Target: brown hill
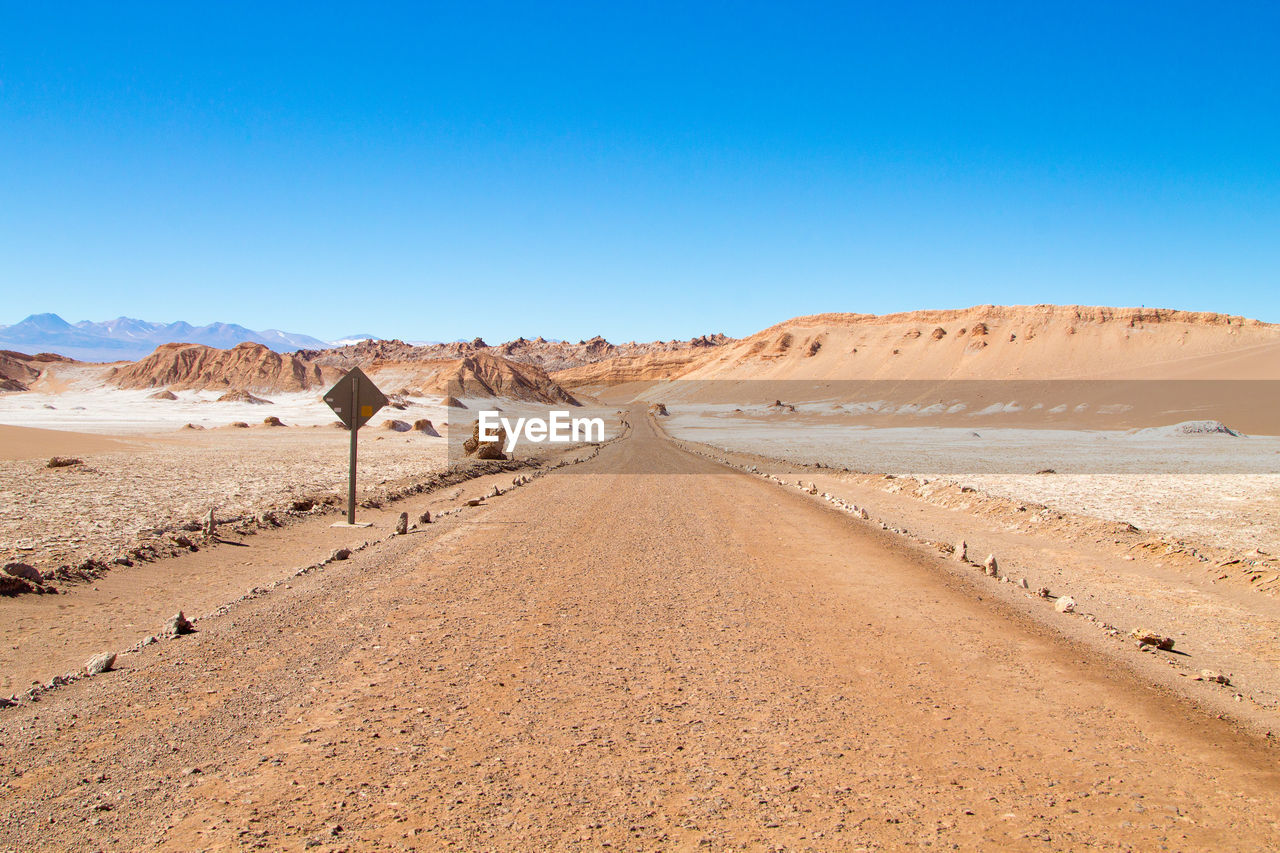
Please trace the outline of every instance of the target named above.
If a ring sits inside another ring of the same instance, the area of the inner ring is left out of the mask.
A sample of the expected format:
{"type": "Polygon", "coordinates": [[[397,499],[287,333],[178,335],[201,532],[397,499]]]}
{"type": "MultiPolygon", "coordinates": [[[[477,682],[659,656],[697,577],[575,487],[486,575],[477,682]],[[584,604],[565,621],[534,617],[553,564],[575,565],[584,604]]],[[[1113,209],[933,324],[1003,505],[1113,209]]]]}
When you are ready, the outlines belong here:
{"type": "Polygon", "coordinates": [[[42,353],[31,355],[13,351],[0,350],[0,391],[24,391],[40,377],[50,363],[72,363],[73,360],[56,354],[42,353]]]}
{"type": "Polygon", "coordinates": [[[383,390],[406,391],[414,394],[449,395],[457,397],[498,397],[550,404],[578,405],[577,399],[535,365],[515,362],[487,352],[479,352],[463,358],[422,361],[375,361],[361,366],[383,390]]]}
{"type": "MultiPolygon", "coordinates": [[[[1247,432],[1275,434],[1280,425],[1280,409],[1270,388],[1218,381],[1194,383],[1146,380],[1280,380],[1280,326],[1232,316],[1157,309],[1121,309],[1068,306],[979,306],[956,311],[923,311],[891,315],[828,314],[796,318],[709,352],[685,365],[643,365],[617,360],[556,374],[557,381],[606,401],[659,400],[671,403],[721,403],[756,412],[773,400],[823,403],[792,416],[806,418],[823,411],[882,425],[967,424],[977,412],[987,425],[1050,425],[1074,428],[1127,428],[1165,425],[1192,420],[1216,419],[1247,432]],[[858,403],[850,409],[835,403],[858,403]]],[[[786,419],[780,408],[769,416],[786,419]]]]}
{"type": "Polygon", "coordinates": [[[279,354],[260,344],[242,343],[227,351],[202,345],[175,343],[161,345],[150,355],[136,363],[110,369],[106,381],[121,388],[149,388],[234,390],[273,392],[299,391],[323,388],[338,375],[336,370],[326,371],[320,366],[295,354],[279,354]]]}
{"type": "Polygon", "coordinates": [[[827,314],[795,318],[706,353],[678,376],[683,379],[788,380],[797,379],[1146,379],[1280,378],[1280,326],[1234,316],[1163,309],[1137,309],[1042,305],[1038,306],[978,306],[962,310],[912,312],[887,315],[827,314]]]}
{"type": "Polygon", "coordinates": [[[689,371],[707,357],[707,349],[686,349],[631,356],[622,356],[556,371],[551,375],[554,380],[568,388],[585,388],[593,386],[610,386],[626,383],[639,383],[663,381],[675,378],[689,371]]]}

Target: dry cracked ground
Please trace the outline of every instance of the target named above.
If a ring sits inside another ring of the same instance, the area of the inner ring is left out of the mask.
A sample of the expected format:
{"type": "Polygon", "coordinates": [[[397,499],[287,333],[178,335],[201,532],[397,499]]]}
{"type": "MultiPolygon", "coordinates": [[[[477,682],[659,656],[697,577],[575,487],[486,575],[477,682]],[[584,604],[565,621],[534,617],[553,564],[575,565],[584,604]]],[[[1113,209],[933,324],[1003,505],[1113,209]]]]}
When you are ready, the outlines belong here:
{"type": "Polygon", "coordinates": [[[46,693],[41,701],[0,711],[0,847],[16,850],[555,850],[756,849],[1280,850],[1280,777],[1276,746],[1150,685],[1119,661],[987,596],[980,585],[864,522],[677,448],[644,423],[593,459],[302,577],[199,623],[199,632],[122,656],[117,670],[46,693]]]}

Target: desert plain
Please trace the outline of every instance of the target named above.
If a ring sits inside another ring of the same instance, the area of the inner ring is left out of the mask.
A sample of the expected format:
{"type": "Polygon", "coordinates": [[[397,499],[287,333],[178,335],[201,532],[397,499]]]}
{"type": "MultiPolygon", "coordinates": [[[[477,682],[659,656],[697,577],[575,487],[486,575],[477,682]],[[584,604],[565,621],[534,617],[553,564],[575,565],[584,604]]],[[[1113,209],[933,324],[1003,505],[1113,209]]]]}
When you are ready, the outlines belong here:
{"type": "Polygon", "coordinates": [[[26,352],[0,356],[0,553],[9,579],[0,604],[0,848],[65,850],[960,849],[1266,850],[1280,848],[1280,466],[1274,385],[1280,378],[1280,328],[1240,317],[1145,309],[981,306],[961,311],[799,317],[737,341],[718,336],[650,344],[526,341],[421,346],[380,341],[283,355],[253,344],[226,350],[170,343],[139,362],[97,365],[26,352]],[[461,448],[479,409],[568,408],[607,419],[604,442],[519,450],[515,459],[478,459],[461,448]],[[359,516],[373,527],[342,528],[348,440],[320,395],[356,365],[393,399],[360,433],[359,516]],[[172,628],[179,610],[194,630],[172,628]]]}

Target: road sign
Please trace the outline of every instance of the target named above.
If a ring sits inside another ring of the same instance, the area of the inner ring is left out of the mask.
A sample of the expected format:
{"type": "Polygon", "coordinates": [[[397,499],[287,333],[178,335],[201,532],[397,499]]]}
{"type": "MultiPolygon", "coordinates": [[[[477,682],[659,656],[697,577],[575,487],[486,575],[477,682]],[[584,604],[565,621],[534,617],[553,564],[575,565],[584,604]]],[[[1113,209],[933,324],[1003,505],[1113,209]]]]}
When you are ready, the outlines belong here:
{"type": "Polygon", "coordinates": [[[388,400],[367,375],[356,366],[334,385],[324,396],[324,400],[333,410],[348,428],[354,430],[359,429],[379,410],[387,404],[388,400]]]}
{"type": "Polygon", "coordinates": [[[387,398],[359,368],[355,366],[324,395],[324,399],[350,431],[349,470],[349,481],[346,525],[355,526],[355,506],[357,466],[357,434],[359,429],[380,409],[388,402],[387,398]]]}

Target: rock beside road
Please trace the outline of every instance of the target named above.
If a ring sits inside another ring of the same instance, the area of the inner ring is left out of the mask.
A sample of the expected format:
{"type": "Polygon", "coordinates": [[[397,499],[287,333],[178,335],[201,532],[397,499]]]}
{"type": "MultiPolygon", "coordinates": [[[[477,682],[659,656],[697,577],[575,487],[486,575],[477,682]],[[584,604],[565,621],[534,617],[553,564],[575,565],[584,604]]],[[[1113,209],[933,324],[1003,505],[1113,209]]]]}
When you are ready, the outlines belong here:
{"type": "Polygon", "coordinates": [[[165,625],[164,632],[167,636],[174,637],[191,633],[195,630],[193,624],[187,619],[181,610],[168,619],[165,625]]]}
{"type": "Polygon", "coordinates": [[[36,585],[22,578],[0,574],[0,596],[14,596],[26,593],[39,592],[40,588],[36,585]]]}
{"type": "Polygon", "coordinates": [[[85,665],[85,671],[87,675],[92,676],[104,673],[112,669],[117,657],[116,653],[112,652],[104,652],[89,659],[85,665]]]}
{"type": "Polygon", "coordinates": [[[1163,651],[1168,651],[1174,648],[1175,642],[1173,638],[1160,635],[1145,629],[1140,628],[1132,631],[1131,636],[1141,645],[1146,645],[1153,646],[1163,651]]]}
{"type": "Polygon", "coordinates": [[[7,563],[3,568],[3,572],[8,576],[19,578],[38,584],[43,582],[40,572],[32,566],[19,562],[7,563]]]}

